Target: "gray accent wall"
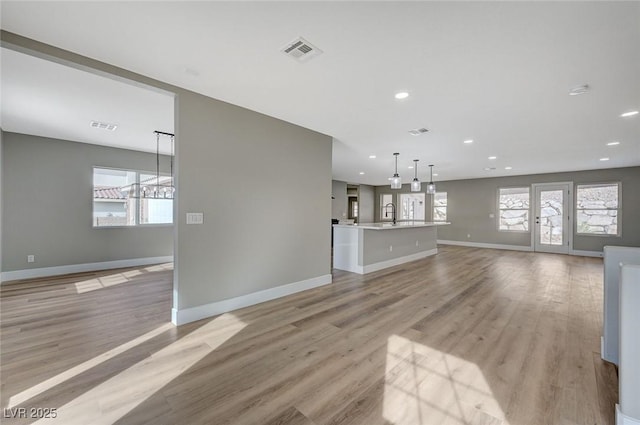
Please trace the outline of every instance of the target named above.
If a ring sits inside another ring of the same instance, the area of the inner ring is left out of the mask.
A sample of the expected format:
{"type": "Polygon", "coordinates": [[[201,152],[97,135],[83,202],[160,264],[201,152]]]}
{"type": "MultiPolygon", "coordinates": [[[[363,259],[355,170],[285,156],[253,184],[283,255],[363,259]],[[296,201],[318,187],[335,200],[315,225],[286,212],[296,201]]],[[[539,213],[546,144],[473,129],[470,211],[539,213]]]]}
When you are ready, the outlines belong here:
{"type": "Polygon", "coordinates": [[[182,310],[314,278],[331,278],[329,221],[331,214],[331,170],[332,138],[274,118],[220,101],[101,62],[10,33],[2,31],[3,46],[26,52],[115,78],[120,78],[153,89],[175,94],[176,164],[176,184],[177,188],[175,233],[174,310],[182,310]],[[204,213],[204,225],[186,225],[185,215],[188,211],[204,213]]]}
{"type": "Polygon", "coordinates": [[[348,206],[347,183],[342,181],[332,180],[332,201],[331,218],[341,220],[347,218],[348,206]]]}
{"type": "Polygon", "coordinates": [[[190,92],[181,92],[178,97],[177,149],[178,155],[178,237],[176,249],[179,291],[178,310],[330,274],[331,154],[333,141],[330,137],[251,111],[190,92]],[[204,225],[186,225],[184,218],[186,212],[204,212],[204,225]]]}
{"type": "MultiPolygon", "coordinates": [[[[581,235],[573,234],[573,249],[580,251],[601,251],[605,245],[628,246],[640,246],[640,171],[640,167],[623,168],[518,176],[436,182],[437,192],[447,192],[448,199],[447,218],[451,225],[438,228],[438,239],[444,240],[522,246],[529,247],[531,243],[531,232],[508,232],[498,231],[498,213],[497,196],[499,187],[509,187],[530,186],[535,183],[572,182],[576,185],[581,184],[622,182],[621,209],[622,237],[581,235]],[[495,214],[492,219],[489,214],[495,214]]],[[[392,191],[389,186],[376,186],[376,220],[379,220],[380,195],[384,193],[402,193],[410,191],[409,185],[403,185],[402,190],[392,191]]],[[[431,220],[431,207],[427,212],[427,220],[431,220]]],[[[427,204],[431,203],[430,195],[427,195],[427,204]]],[[[575,198],[575,189],[571,194],[575,198]]]]}
{"type": "Polygon", "coordinates": [[[107,147],[8,132],[4,132],[2,147],[2,243],[4,247],[2,259],[2,272],[37,268],[173,255],[173,225],[160,226],[113,228],[94,228],[92,223],[93,193],[93,166],[150,171],[155,171],[155,154],[107,147]],[[28,264],[27,259],[28,254],[34,254],[37,261],[28,264]]]}
{"type": "Polygon", "coordinates": [[[360,184],[358,192],[358,207],[359,223],[370,223],[374,222],[374,214],[375,192],[375,188],[372,186],[360,184]]]}

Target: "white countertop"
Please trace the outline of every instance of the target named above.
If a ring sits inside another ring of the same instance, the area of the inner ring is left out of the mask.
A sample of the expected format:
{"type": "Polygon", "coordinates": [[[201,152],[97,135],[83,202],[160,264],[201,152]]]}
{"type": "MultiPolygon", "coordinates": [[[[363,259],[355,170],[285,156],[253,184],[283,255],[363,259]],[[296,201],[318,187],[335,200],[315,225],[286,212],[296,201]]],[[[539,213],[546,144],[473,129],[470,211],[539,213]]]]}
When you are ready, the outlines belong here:
{"type": "Polygon", "coordinates": [[[451,223],[447,222],[436,222],[414,221],[403,221],[401,222],[397,222],[395,225],[391,222],[368,223],[354,224],[334,224],[333,227],[355,228],[373,230],[384,230],[404,228],[430,227],[434,226],[447,225],[451,223]]]}

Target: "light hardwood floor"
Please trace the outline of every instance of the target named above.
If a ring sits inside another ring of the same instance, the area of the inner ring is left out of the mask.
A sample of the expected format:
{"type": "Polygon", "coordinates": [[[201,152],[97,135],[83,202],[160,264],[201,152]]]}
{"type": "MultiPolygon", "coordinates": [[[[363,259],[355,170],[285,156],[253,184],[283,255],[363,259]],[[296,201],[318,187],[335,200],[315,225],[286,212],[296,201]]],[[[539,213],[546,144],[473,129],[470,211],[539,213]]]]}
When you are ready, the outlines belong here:
{"type": "Polygon", "coordinates": [[[107,424],[156,424],[325,425],[334,424],[391,425],[494,424],[613,425],[618,381],[614,367],[600,360],[599,349],[602,309],[602,259],[443,246],[435,256],[364,276],[334,271],[334,284],[176,328],[169,324],[172,265],[116,270],[18,282],[1,287],[1,398],[5,416],[24,406],[29,417],[31,407],[56,408],[57,419],[4,419],[2,423],[107,424]]]}

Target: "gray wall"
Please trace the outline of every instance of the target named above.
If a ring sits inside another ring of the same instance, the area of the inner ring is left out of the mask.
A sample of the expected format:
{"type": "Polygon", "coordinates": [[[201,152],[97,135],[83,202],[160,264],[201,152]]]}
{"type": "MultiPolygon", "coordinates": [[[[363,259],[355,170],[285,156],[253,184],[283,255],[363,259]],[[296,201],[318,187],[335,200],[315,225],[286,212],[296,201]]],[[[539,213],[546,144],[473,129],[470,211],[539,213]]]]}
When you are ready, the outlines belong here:
{"type": "Polygon", "coordinates": [[[359,223],[369,223],[374,222],[375,187],[367,185],[359,185],[358,198],[358,207],[359,223]]]}
{"type": "Polygon", "coordinates": [[[186,308],[329,274],[330,270],[330,242],[329,219],[331,211],[331,157],[332,141],[330,137],[263,115],[189,92],[181,92],[178,97],[179,120],[177,124],[178,174],[178,236],[177,247],[179,292],[178,309],[186,308]],[[204,225],[186,225],[183,218],[188,211],[204,212],[204,225]],[[257,186],[245,182],[257,182],[257,186]]]}
{"type": "Polygon", "coordinates": [[[328,224],[331,213],[331,163],[332,141],[330,137],[254,112],[219,101],[101,62],[3,31],[2,39],[5,46],[54,59],[58,61],[136,82],[154,88],[176,94],[176,182],[177,190],[175,240],[174,308],[181,309],[207,304],[269,288],[330,274],[330,234],[328,224]],[[185,212],[204,212],[204,225],[185,225],[185,212]]]}
{"type": "Polygon", "coordinates": [[[331,218],[336,219],[342,220],[347,218],[348,207],[347,186],[347,182],[332,180],[332,197],[331,218]]]}
{"type": "Polygon", "coordinates": [[[3,173],[3,165],[2,167],[3,159],[3,154],[2,156],[3,148],[3,143],[4,133],[2,129],[0,129],[0,272],[2,271],[3,253],[4,240],[3,235],[3,219],[2,221],[4,206],[4,202],[2,186],[3,186],[3,181],[2,177],[3,173]]]}
{"type": "Polygon", "coordinates": [[[3,135],[2,160],[2,242],[5,248],[2,258],[2,271],[6,271],[159,256],[169,256],[173,254],[173,226],[134,227],[126,228],[93,228],[92,221],[93,165],[110,168],[124,168],[154,171],[156,155],[134,151],[6,132],[3,135]],[[36,255],[36,263],[26,263],[28,254],[36,255]]]}
{"type": "MultiPolygon", "coordinates": [[[[438,228],[438,238],[442,240],[462,241],[523,246],[531,246],[531,233],[498,232],[497,227],[497,192],[499,187],[529,186],[535,183],[563,182],[568,181],[575,184],[621,182],[622,186],[621,204],[622,208],[622,237],[593,236],[573,235],[573,250],[601,251],[605,245],[631,246],[640,246],[640,171],[640,167],[625,168],[520,176],[435,182],[438,192],[447,192],[448,200],[448,220],[453,224],[438,228]],[[494,214],[496,218],[489,218],[490,213],[494,214]]],[[[376,186],[376,219],[379,220],[379,198],[381,193],[396,193],[409,192],[409,185],[403,185],[402,190],[393,191],[387,186],[376,186]]],[[[431,213],[429,208],[426,217],[430,220],[431,213]]],[[[432,202],[427,194],[427,204],[432,202]]]]}

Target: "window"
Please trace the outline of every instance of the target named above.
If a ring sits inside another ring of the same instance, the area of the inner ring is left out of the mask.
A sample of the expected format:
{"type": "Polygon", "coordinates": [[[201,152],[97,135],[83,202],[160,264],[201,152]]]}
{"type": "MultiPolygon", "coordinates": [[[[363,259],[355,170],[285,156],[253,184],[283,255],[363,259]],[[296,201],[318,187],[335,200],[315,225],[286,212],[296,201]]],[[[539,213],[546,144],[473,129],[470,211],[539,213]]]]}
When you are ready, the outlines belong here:
{"type": "Polygon", "coordinates": [[[512,231],[529,232],[530,193],[529,187],[522,187],[520,188],[499,188],[499,231],[512,231]]]}
{"type": "Polygon", "coordinates": [[[385,206],[393,202],[393,194],[381,194],[380,197],[380,221],[387,220],[392,220],[392,207],[385,208],[385,206]]]}
{"type": "Polygon", "coordinates": [[[172,177],[165,175],[161,175],[158,183],[155,175],[136,171],[99,168],[93,168],[93,227],[132,226],[144,224],[173,224],[173,204],[172,177]],[[145,193],[159,189],[158,198],[135,197],[136,192],[145,193]]]}
{"type": "Polygon", "coordinates": [[[433,222],[446,221],[447,219],[447,192],[436,192],[433,196],[433,222]]]}
{"type": "Polygon", "coordinates": [[[619,220],[620,216],[620,183],[612,184],[576,185],[576,226],[578,234],[597,235],[612,235],[616,236],[620,235],[620,224],[619,220]]]}
{"type": "Polygon", "coordinates": [[[425,193],[411,193],[409,194],[400,194],[400,212],[399,216],[401,220],[425,220],[425,193]]]}

